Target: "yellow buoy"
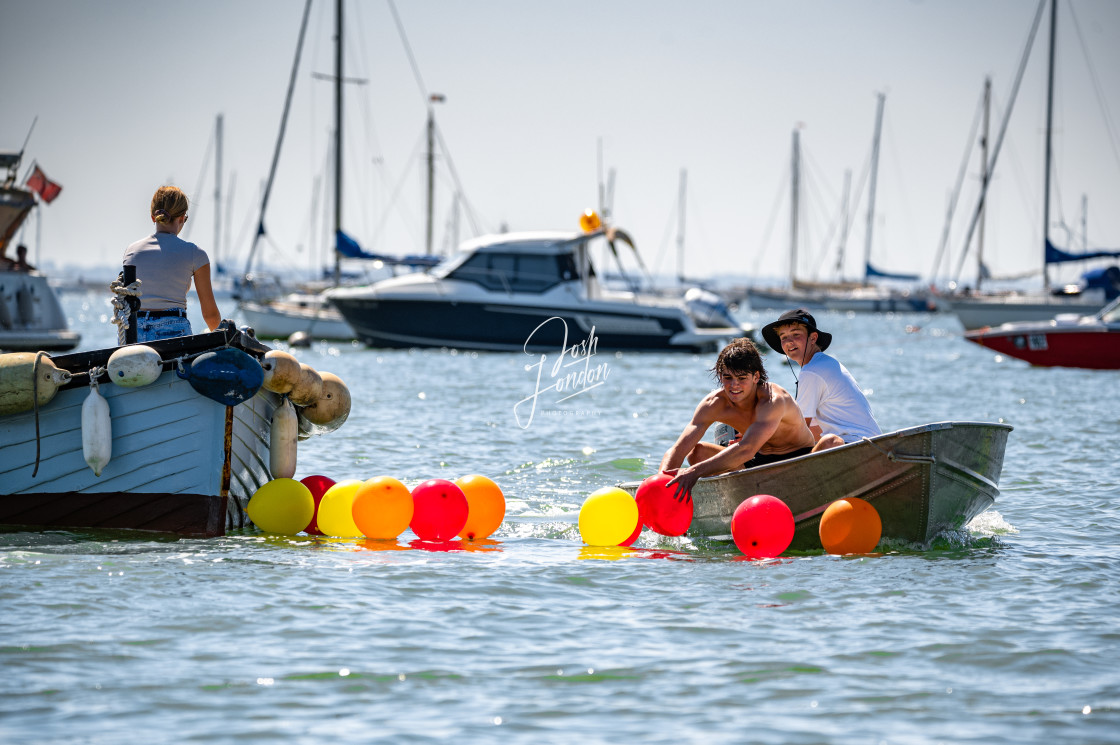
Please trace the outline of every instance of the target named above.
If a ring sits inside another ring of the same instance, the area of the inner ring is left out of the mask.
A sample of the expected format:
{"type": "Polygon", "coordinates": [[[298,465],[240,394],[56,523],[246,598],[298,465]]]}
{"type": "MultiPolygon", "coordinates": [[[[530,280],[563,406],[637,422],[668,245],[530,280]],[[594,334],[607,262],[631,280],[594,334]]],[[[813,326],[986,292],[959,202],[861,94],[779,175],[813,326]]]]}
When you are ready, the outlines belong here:
{"type": "Polygon", "coordinates": [[[0,415],[19,413],[33,409],[36,397],[40,407],[52,400],[59,387],[70,381],[72,375],[67,371],[59,369],[47,355],[40,356],[36,370],[36,353],[13,353],[0,355],[0,415]]]}

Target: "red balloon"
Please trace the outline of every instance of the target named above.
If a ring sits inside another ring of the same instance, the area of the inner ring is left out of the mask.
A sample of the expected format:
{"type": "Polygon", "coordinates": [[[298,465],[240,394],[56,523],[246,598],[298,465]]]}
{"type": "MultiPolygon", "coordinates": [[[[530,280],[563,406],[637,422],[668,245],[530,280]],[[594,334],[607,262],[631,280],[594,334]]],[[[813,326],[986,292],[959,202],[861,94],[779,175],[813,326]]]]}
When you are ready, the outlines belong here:
{"type": "Polygon", "coordinates": [[[465,525],[468,517],[469,509],[467,498],[461,488],[452,482],[444,479],[432,479],[421,483],[412,490],[414,506],[414,514],[409,526],[420,539],[426,541],[448,541],[456,537],[465,525]]]}
{"type": "Polygon", "coordinates": [[[794,517],[789,507],[782,500],[770,495],[756,495],[742,502],[735,511],[731,523],[732,536],[737,547],[749,558],[775,558],[788,548],[792,541],[795,529],[794,517]]]}
{"type": "Polygon", "coordinates": [[[317,517],[319,504],[323,496],[328,489],[336,483],[334,480],[322,475],[311,475],[300,480],[311,492],[314,500],[315,512],[309,524],[303,531],[313,535],[323,535],[317,526],[317,517]]]}
{"type": "Polygon", "coordinates": [[[636,499],[639,509],[640,521],[657,533],[668,536],[679,536],[684,534],[691,524],[693,516],[693,504],[691,499],[682,502],[675,499],[676,485],[667,487],[666,483],[674,477],[675,473],[660,472],[645,479],[636,491],[636,499]]]}
{"type": "Polygon", "coordinates": [[[643,523],[639,516],[639,519],[631,536],[618,545],[624,547],[630,547],[639,537],[643,527],[643,523]]]}

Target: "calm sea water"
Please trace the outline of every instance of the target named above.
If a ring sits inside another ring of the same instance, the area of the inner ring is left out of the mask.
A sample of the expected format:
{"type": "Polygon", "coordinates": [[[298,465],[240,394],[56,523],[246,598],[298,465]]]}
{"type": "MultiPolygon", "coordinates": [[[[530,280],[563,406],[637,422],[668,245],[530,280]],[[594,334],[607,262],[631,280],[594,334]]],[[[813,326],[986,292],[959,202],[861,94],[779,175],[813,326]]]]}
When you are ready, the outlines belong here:
{"type": "MultiPolygon", "coordinates": [[[[604,385],[560,403],[554,391],[541,396],[528,421],[537,357],[445,351],[382,351],[325,343],[296,353],[306,362],[341,375],[353,391],[354,411],[342,430],[301,444],[298,477],[320,472],[336,479],[391,475],[407,483],[479,473],[497,480],[508,498],[507,520],[490,543],[448,553],[410,548],[407,533],[388,547],[364,541],[268,537],[251,531],[205,541],[72,531],[0,532],[0,742],[12,743],[284,742],[469,742],[1120,743],[1120,582],[1117,372],[1034,369],[964,342],[954,317],[821,314],[817,322],[836,337],[832,349],[865,387],[884,430],[943,420],[1005,421],[1012,425],[999,501],[964,532],[925,548],[902,546],[869,558],[805,555],[763,562],[742,561],[735,548],[643,535],[635,552],[585,548],[575,527],[579,505],[591,491],[651,473],[711,383],[712,356],[598,353],[604,385]]],[[[88,349],[114,340],[100,297],[67,294],[63,300],[88,349]]],[[[766,358],[773,381],[792,387],[791,373],[773,353],[766,358]]],[[[559,349],[543,371],[546,386],[559,349]]]]}

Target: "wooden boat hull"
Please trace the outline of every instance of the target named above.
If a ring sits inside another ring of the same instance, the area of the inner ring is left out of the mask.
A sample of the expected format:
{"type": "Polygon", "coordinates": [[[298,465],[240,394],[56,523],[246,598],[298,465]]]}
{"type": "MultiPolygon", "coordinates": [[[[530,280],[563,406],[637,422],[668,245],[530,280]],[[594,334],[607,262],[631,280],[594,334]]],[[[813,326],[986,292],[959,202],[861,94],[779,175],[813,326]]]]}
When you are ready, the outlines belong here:
{"type": "MultiPolygon", "coordinates": [[[[159,531],[189,536],[216,536],[250,524],[245,509],[252,494],[269,479],[269,432],[272,413],[280,397],[263,390],[238,406],[228,407],[200,395],[173,371],[166,371],[152,385],[126,389],[107,382],[98,386],[110,409],[113,455],[98,477],[84,461],[82,438],[82,407],[90,388],[79,381],[62,390],[38,411],[38,435],[34,411],[0,417],[0,443],[3,447],[0,472],[0,524],[38,527],[101,528],[159,531]]],[[[113,350],[54,358],[76,360],[73,369],[80,369],[85,356],[93,359],[113,350]]],[[[221,337],[217,333],[196,337],[183,337],[183,345],[201,339],[221,337]]],[[[179,339],[150,344],[168,346],[179,339]]]]}
{"type": "MultiPolygon", "coordinates": [[[[992,505],[997,496],[1007,437],[1012,428],[1002,424],[958,422],[940,422],[884,434],[871,439],[765,466],[701,479],[693,488],[694,516],[689,535],[730,540],[730,521],[738,504],[755,495],[768,494],[782,499],[794,514],[796,528],[791,550],[820,550],[819,525],[821,515],[832,502],[847,497],[860,497],[874,506],[882,518],[882,538],[926,545],[941,532],[959,528],[992,505]]],[[[639,483],[621,485],[634,494],[639,483]]]]}

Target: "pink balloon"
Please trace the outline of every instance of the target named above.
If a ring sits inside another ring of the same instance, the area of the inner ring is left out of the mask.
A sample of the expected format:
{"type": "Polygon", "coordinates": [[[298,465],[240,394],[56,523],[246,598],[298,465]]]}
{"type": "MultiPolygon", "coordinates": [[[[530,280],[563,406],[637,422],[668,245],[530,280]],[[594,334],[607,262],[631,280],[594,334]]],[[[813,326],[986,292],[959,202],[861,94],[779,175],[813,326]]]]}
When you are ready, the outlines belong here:
{"type": "Polygon", "coordinates": [[[782,500],[770,495],[756,495],[742,502],[734,512],[731,523],[732,536],[736,545],[745,556],[752,559],[777,557],[788,548],[792,541],[795,529],[794,517],[789,507],[782,500]]]}
{"type": "Polygon", "coordinates": [[[305,532],[312,535],[323,535],[317,526],[317,521],[318,507],[323,496],[328,489],[336,483],[334,480],[322,475],[311,475],[300,480],[311,492],[314,500],[315,512],[309,525],[305,528],[305,532]]]}
{"type": "Polygon", "coordinates": [[[684,534],[691,524],[693,516],[693,504],[691,499],[682,502],[675,499],[676,485],[667,488],[666,484],[676,473],[660,472],[645,479],[637,490],[636,495],[641,521],[657,533],[668,536],[679,536],[684,534]]]}
{"type": "Polygon", "coordinates": [[[452,482],[444,479],[432,479],[421,483],[412,490],[414,506],[414,514],[409,526],[420,539],[426,541],[447,541],[456,537],[466,524],[469,510],[468,502],[462,489],[452,482]]]}

